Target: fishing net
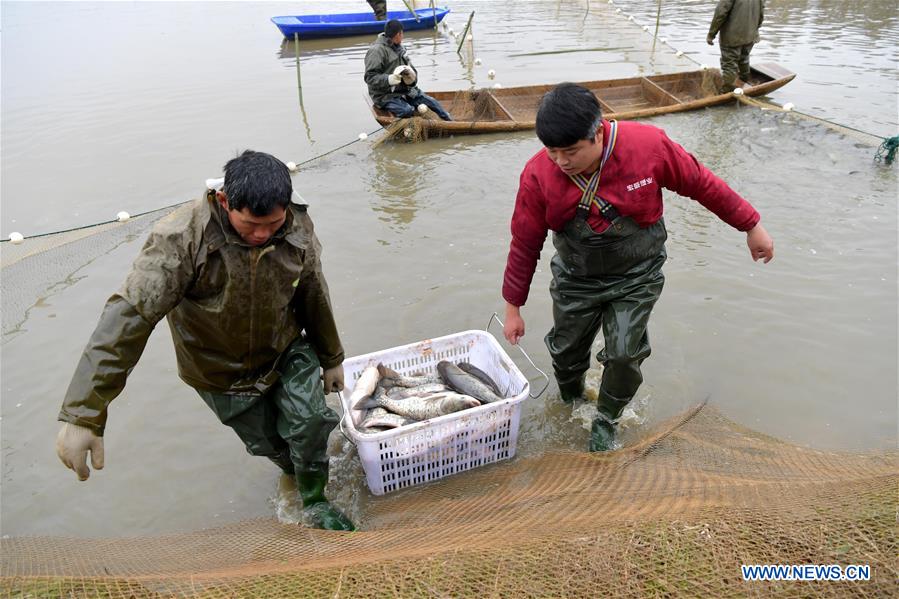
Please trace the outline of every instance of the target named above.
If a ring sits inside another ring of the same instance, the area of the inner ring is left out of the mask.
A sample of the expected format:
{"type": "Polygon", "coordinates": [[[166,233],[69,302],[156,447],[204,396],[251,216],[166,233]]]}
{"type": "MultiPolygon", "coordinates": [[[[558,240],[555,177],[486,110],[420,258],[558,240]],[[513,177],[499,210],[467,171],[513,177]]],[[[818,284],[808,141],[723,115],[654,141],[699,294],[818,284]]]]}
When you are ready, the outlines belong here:
{"type": "Polygon", "coordinates": [[[55,289],[67,286],[70,279],[79,269],[99,256],[109,253],[112,249],[145,233],[156,220],[174,210],[174,205],[133,217],[125,222],[112,222],[26,238],[20,245],[6,241],[0,243],[0,256],[3,284],[0,288],[0,302],[2,306],[2,329],[4,341],[19,333],[29,309],[55,289]]]}
{"type": "MultiPolygon", "coordinates": [[[[786,105],[781,106],[764,100],[737,94],[736,98],[742,103],[762,110],[791,114],[797,118],[815,122],[842,134],[850,136],[863,143],[870,145],[879,145],[888,152],[888,145],[892,144],[899,149],[899,137],[888,139],[847,126],[836,123],[823,118],[793,110],[791,106],[786,105]]],[[[883,153],[879,148],[875,159],[883,153]]],[[[885,163],[890,164],[891,159],[885,163]]]]}
{"type": "Polygon", "coordinates": [[[369,501],[357,532],[327,532],[258,519],[183,534],[142,538],[92,539],[29,537],[2,539],[0,590],[8,597],[382,597],[386,596],[493,597],[588,597],[748,596],[885,597],[898,595],[896,517],[899,476],[896,452],[837,454],[793,446],[740,427],[708,407],[663,425],[640,444],[603,454],[557,452],[500,463],[369,501]],[[868,564],[871,580],[862,582],[749,582],[742,579],[740,564],[868,564]]]}
{"type": "MultiPolygon", "coordinates": [[[[456,91],[449,99],[441,99],[444,108],[453,115],[455,120],[475,123],[492,122],[498,119],[508,118],[497,105],[497,100],[493,97],[488,89],[456,91]]],[[[414,142],[426,141],[430,136],[447,134],[430,126],[432,121],[441,121],[434,112],[429,110],[423,115],[397,119],[386,127],[384,135],[376,142],[376,146],[387,140],[414,142]]],[[[536,102],[532,111],[536,113],[536,102]]]]}

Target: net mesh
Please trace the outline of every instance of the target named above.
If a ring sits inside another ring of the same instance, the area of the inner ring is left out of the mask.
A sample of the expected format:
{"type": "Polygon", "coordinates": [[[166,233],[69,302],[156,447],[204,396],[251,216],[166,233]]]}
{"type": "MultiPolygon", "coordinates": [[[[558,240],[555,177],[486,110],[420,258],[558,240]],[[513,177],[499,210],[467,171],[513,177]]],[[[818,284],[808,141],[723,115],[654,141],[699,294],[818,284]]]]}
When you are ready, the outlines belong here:
{"type": "MultiPolygon", "coordinates": [[[[499,116],[496,101],[487,89],[456,91],[449,99],[444,99],[442,103],[445,109],[454,116],[455,120],[473,123],[488,122],[496,120],[499,116]]],[[[434,112],[429,110],[422,115],[397,119],[385,127],[385,134],[375,143],[375,147],[388,140],[415,142],[425,141],[432,135],[441,135],[441,131],[430,128],[428,121],[439,121],[440,119],[434,112]]]]}
{"type": "Polygon", "coordinates": [[[639,597],[662,596],[886,597],[899,595],[897,564],[897,452],[838,454],[792,446],[738,426],[708,407],[666,424],[641,444],[605,454],[553,453],[487,466],[426,486],[408,489],[369,502],[358,532],[321,532],[261,518],[179,535],[125,539],[15,538],[2,540],[2,590],[7,596],[194,597],[296,597],[471,596],[486,597],[593,596],[639,597]],[[870,582],[744,582],[740,564],[869,564],[870,582]]]}
{"type": "Polygon", "coordinates": [[[135,239],[144,234],[155,221],[174,210],[173,205],[134,217],[125,222],[113,222],[27,238],[19,245],[4,241],[0,246],[1,275],[4,283],[0,288],[0,295],[3,343],[22,332],[22,327],[30,310],[58,290],[66,287],[76,278],[79,270],[100,256],[107,254],[119,245],[135,239]]]}
{"type": "Polygon", "coordinates": [[[871,145],[875,145],[881,142],[883,138],[879,136],[866,132],[819,117],[809,114],[797,111],[760,99],[741,95],[736,97],[741,103],[758,108],[764,111],[770,111],[790,114],[802,119],[814,122],[824,126],[832,130],[852,137],[861,142],[871,145]]]}

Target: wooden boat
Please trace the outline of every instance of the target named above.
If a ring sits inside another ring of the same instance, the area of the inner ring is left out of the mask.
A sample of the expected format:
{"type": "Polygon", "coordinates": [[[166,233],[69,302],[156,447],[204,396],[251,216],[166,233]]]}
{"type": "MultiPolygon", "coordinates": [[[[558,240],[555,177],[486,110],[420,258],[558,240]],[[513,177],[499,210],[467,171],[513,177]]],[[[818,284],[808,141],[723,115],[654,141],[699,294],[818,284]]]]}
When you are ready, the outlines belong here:
{"type": "MultiPolygon", "coordinates": [[[[270,19],[286,38],[293,39],[295,32],[301,39],[335,37],[383,33],[385,21],[376,20],[372,11],[362,13],[314,14],[287,16],[275,16],[270,19]]],[[[451,11],[446,8],[424,8],[415,10],[415,14],[408,11],[391,11],[387,13],[387,20],[394,19],[401,21],[404,31],[433,28],[451,11]]]]}
{"type": "MultiPolygon", "coordinates": [[[[537,85],[531,86],[445,92],[425,92],[439,101],[455,121],[442,121],[429,112],[426,118],[398,119],[384,110],[372,107],[377,122],[386,127],[393,125],[399,120],[410,121],[416,129],[415,137],[513,131],[534,129],[537,109],[542,96],[555,85],[537,85]]],[[[579,84],[593,91],[599,100],[604,117],[625,120],[697,109],[727,103],[736,98],[732,92],[718,93],[722,75],[718,69],[707,69],[688,72],[611,80],[583,82],[579,84]]],[[[794,78],[795,74],[774,63],[753,65],[752,74],[742,92],[747,96],[764,95],[783,86],[794,78]]],[[[407,129],[406,137],[412,136],[407,129]]]]}

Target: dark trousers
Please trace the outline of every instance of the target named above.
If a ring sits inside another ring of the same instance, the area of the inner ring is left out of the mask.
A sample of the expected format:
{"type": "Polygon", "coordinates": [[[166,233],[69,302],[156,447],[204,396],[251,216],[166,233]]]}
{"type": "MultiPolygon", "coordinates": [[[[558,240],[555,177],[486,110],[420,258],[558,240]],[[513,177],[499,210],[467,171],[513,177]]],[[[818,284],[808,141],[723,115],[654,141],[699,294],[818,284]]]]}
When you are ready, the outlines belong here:
{"type": "Polygon", "coordinates": [[[610,419],[616,419],[636,392],[643,380],[641,365],[651,352],[647,329],[648,321],[653,307],[660,295],[664,284],[664,276],[661,271],[666,256],[663,251],[657,258],[645,261],[645,271],[625,277],[610,277],[605,280],[571,277],[558,253],[550,260],[553,278],[550,288],[553,305],[554,326],[546,336],[545,341],[552,358],[555,375],[561,389],[581,386],[584,374],[589,366],[591,346],[601,327],[604,332],[605,346],[597,357],[604,367],[597,408],[610,419]]]}
{"type": "Polygon", "coordinates": [[[387,4],[386,0],[367,0],[373,11],[377,20],[385,20],[387,13],[387,4]]]}
{"type": "Polygon", "coordinates": [[[336,413],[327,406],[320,376],[320,365],[316,354],[309,344],[302,340],[296,340],[284,354],[278,367],[279,381],[264,395],[233,395],[197,390],[202,399],[216,414],[222,423],[232,428],[244,443],[248,454],[267,457],[287,473],[328,472],[327,439],[339,420],[336,413]]]}
{"type": "Polygon", "coordinates": [[[721,56],[720,60],[723,85],[726,91],[732,91],[735,86],[735,81],[738,75],[743,82],[748,82],[750,75],[749,55],[754,44],[750,43],[742,46],[720,46],[721,56]]]}
{"type": "Polygon", "coordinates": [[[448,121],[452,120],[451,116],[447,113],[438,101],[424,93],[420,93],[413,98],[406,96],[391,99],[380,105],[380,108],[386,110],[398,118],[407,118],[417,115],[416,109],[418,105],[424,104],[438,115],[443,120],[448,121]]]}

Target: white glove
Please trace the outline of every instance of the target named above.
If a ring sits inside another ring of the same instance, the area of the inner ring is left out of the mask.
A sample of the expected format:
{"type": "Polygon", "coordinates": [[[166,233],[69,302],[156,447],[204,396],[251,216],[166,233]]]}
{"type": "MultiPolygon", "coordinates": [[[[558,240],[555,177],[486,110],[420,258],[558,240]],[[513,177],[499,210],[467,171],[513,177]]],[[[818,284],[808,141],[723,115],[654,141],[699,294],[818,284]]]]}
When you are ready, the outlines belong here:
{"type": "Polygon", "coordinates": [[[57,436],[56,444],[57,454],[65,466],[75,471],[80,481],[85,481],[90,477],[90,471],[86,462],[87,451],[91,451],[91,464],[97,470],[104,468],[104,447],[103,438],[97,435],[90,429],[82,426],[69,423],[63,423],[57,436]]]}
{"type": "Polygon", "coordinates": [[[394,86],[398,85],[401,81],[401,77],[399,75],[395,74],[389,74],[387,79],[389,85],[394,86]]]}
{"type": "Polygon", "coordinates": [[[417,78],[414,70],[410,67],[406,66],[401,75],[402,80],[407,86],[411,86],[415,83],[417,78]]]}

